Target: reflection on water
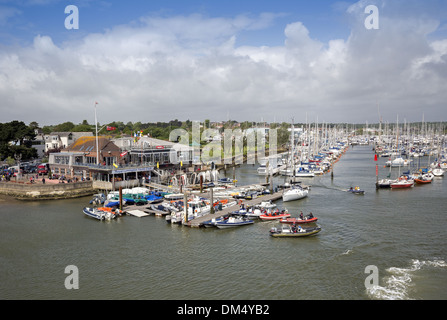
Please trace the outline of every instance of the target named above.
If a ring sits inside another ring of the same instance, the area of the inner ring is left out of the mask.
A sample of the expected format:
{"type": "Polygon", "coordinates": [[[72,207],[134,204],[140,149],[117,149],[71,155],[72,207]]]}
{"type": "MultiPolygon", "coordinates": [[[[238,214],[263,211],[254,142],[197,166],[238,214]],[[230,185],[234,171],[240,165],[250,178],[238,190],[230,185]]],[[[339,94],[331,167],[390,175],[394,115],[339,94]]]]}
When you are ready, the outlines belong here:
{"type": "MultiPolygon", "coordinates": [[[[348,151],[335,166],[333,180],[330,174],[309,179],[303,179],[303,183],[312,186],[308,198],[283,204],[281,200],[277,201],[278,208],[286,207],[293,214],[313,212],[323,230],[317,236],[297,239],[276,239],[269,236],[269,230],[276,222],[258,222],[253,225],[230,230],[210,229],[195,229],[168,225],[164,219],[152,216],[141,218],[126,216],[115,221],[101,222],[85,217],[81,210],[91,198],[38,202],[2,201],[0,232],[0,267],[1,281],[0,298],[7,299],[388,299],[447,299],[447,293],[447,278],[445,236],[447,221],[445,210],[447,184],[444,178],[436,178],[431,185],[418,186],[408,190],[375,190],[375,165],[370,147],[357,147],[348,151]],[[80,290],[67,290],[64,286],[66,265],[75,265],[79,268],[80,290]],[[380,284],[367,292],[364,284],[367,265],[375,265],[379,268],[380,284]],[[357,185],[367,192],[362,196],[350,195],[344,190],[357,185]]],[[[266,178],[256,175],[256,166],[244,165],[235,170],[239,185],[264,182],[266,178]]],[[[274,184],[284,183],[284,177],[275,177],[274,184]]]]}

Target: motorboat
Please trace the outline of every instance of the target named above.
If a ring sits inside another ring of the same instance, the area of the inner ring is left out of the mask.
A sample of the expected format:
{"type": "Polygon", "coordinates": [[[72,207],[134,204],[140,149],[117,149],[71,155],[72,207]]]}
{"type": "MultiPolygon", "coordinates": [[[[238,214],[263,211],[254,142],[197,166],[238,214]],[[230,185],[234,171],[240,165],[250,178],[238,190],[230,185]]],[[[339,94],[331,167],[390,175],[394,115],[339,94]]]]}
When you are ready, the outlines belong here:
{"type": "Polygon", "coordinates": [[[406,167],[410,165],[412,161],[413,160],[408,159],[404,159],[401,157],[399,157],[392,160],[387,161],[385,165],[388,167],[406,167]]]}
{"type": "Polygon", "coordinates": [[[250,219],[259,219],[260,215],[262,215],[263,214],[261,210],[258,208],[249,208],[245,214],[246,217],[250,219]]]}
{"type": "Polygon", "coordinates": [[[322,228],[318,226],[310,228],[303,228],[300,226],[296,227],[292,226],[283,226],[279,228],[278,227],[274,227],[270,229],[270,235],[273,237],[304,237],[314,235],[320,232],[322,228]]]}
{"type": "Polygon", "coordinates": [[[415,178],[414,181],[417,184],[426,184],[431,183],[434,177],[434,175],[430,173],[426,173],[426,174],[421,175],[415,178]]]}
{"type": "Polygon", "coordinates": [[[224,217],[213,218],[210,220],[204,221],[202,224],[203,226],[207,228],[216,227],[216,223],[219,222],[221,222],[229,218],[227,217],[229,216],[222,216],[224,217]]]}
{"type": "Polygon", "coordinates": [[[291,214],[286,210],[281,211],[281,213],[278,209],[278,211],[269,213],[265,213],[259,216],[260,219],[266,221],[275,220],[279,220],[279,219],[291,217],[291,214]]]}
{"type": "Polygon", "coordinates": [[[263,210],[258,206],[251,206],[247,208],[243,205],[242,205],[240,209],[236,211],[233,211],[232,214],[233,216],[237,216],[244,217],[250,219],[258,219],[261,214],[262,216],[264,210],[263,210]]]}
{"type": "MultiPolygon", "coordinates": [[[[120,203],[119,201],[111,200],[106,200],[105,204],[104,202],[104,207],[113,208],[113,207],[117,207],[121,204],[120,203]]],[[[123,204],[125,201],[126,200],[123,200],[123,204]]]]}
{"type": "Polygon", "coordinates": [[[292,176],[297,177],[314,177],[315,175],[315,173],[314,172],[309,170],[304,167],[298,167],[295,171],[294,175],[292,176]]]}
{"type": "Polygon", "coordinates": [[[166,214],[165,217],[166,222],[172,224],[177,224],[181,225],[183,223],[184,219],[184,212],[177,211],[173,211],[169,214],[166,214]]]}
{"type": "Polygon", "coordinates": [[[164,197],[166,200],[179,200],[184,198],[184,194],[182,193],[168,193],[170,194],[165,194],[164,197]]]}
{"type": "Polygon", "coordinates": [[[304,217],[295,217],[283,218],[279,221],[282,223],[287,224],[302,224],[313,223],[317,221],[319,219],[310,214],[304,217]]]}
{"type": "Polygon", "coordinates": [[[163,197],[152,194],[153,195],[149,195],[145,196],[145,200],[146,199],[148,204],[153,204],[160,203],[164,201],[163,197]]]}
{"type": "Polygon", "coordinates": [[[229,228],[242,226],[251,224],[255,223],[253,222],[255,221],[242,218],[232,217],[227,218],[229,219],[219,220],[221,221],[216,221],[215,224],[216,227],[221,229],[225,228],[229,228]]]}
{"type": "Polygon", "coordinates": [[[293,187],[289,189],[284,191],[282,196],[283,202],[285,202],[297,200],[302,199],[308,196],[308,190],[303,188],[299,186],[293,186],[293,187]]]}
{"type": "Polygon", "coordinates": [[[365,193],[365,191],[360,189],[357,185],[356,187],[348,189],[347,192],[352,193],[358,195],[364,195],[365,193]]]}
{"type": "Polygon", "coordinates": [[[97,205],[104,204],[104,203],[107,198],[104,193],[100,193],[98,194],[94,194],[92,200],[88,203],[95,205],[97,205]]]}
{"type": "Polygon", "coordinates": [[[147,208],[152,211],[157,215],[160,216],[164,216],[171,213],[171,211],[168,207],[161,204],[156,205],[154,204],[151,205],[147,207],[147,208]]]}
{"type": "Polygon", "coordinates": [[[218,182],[220,184],[229,184],[233,183],[233,180],[227,177],[222,178],[218,179],[217,183],[218,182]]]}
{"type": "Polygon", "coordinates": [[[98,220],[108,220],[115,219],[118,215],[122,213],[122,212],[117,209],[113,209],[105,207],[94,208],[90,207],[84,207],[83,210],[84,214],[88,216],[89,217],[94,218],[98,220]]]}
{"type": "Polygon", "coordinates": [[[272,209],[276,207],[276,204],[272,203],[272,201],[270,200],[268,201],[262,201],[258,206],[259,208],[269,210],[267,209],[272,209]]]}

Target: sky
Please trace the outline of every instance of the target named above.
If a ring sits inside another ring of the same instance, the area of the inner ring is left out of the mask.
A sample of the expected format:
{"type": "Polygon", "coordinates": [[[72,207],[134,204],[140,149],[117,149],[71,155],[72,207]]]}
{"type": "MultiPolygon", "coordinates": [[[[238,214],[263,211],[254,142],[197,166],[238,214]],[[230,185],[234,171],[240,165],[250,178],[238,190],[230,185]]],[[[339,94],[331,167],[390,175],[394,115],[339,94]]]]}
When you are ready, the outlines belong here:
{"type": "Polygon", "coordinates": [[[369,0],[351,1],[251,0],[227,1],[205,0],[140,0],[120,1],[0,0],[0,122],[19,120],[28,123],[35,121],[42,126],[70,121],[77,124],[85,120],[94,124],[96,108],[98,123],[105,124],[113,121],[150,122],[175,120],[210,121],[302,122],[357,123],[447,121],[447,0],[369,0]],[[65,12],[67,5],[76,6],[78,15],[76,20],[74,10],[65,12]],[[371,5],[375,6],[373,11],[364,9],[371,5]]]}

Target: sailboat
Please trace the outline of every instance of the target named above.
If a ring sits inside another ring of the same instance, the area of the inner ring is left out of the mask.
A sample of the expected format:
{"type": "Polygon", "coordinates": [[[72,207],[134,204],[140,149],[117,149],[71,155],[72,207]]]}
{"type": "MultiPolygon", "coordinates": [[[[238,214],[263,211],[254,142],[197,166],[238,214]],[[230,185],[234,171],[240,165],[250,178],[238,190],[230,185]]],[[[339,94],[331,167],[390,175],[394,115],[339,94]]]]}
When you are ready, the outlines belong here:
{"type": "Polygon", "coordinates": [[[410,188],[414,186],[414,180],[412,179],[410,179],[405,176],[400,176],[396,181],[391,183],[390,186],[393,189],[395,189],[410,188]]]}
{"type": "Polygon", "coordinates": [[[283,202],[285,202],[297,200],[307,197],[309,192],[307,189],[303,189],[302,187],[298,185],[294,185],[289,189],[285,191],[284,191],[282,196],[283,202]]]}
{"type": "Polygon", "coordinates": [[[385,178],[379,180],[378,183],[377,182],[379,188],[391,188],[391,183],[393,183],[397,181],[395,180],[390,179],[390,174],[387,174],[389,175],[385,178]]]}
{"type": "Polygon", "coordinates": [[[440,168],[434,168],[436,169],[432,169],[432,174],[435,176],[439,177],[443,176],[444,172],[444,170],[440,168]]]}
{"type": "MultiPolygon", "coordinates": [[[[414,186],[414,180],[405,174],[401,176],[400,173],[400,168],[401,166],[399,164],[399,172],[398,179],[390,183],[390,187],[393,189],[397,189],[410,188],[414,186]]],[[[399,128],[398,119],[397,122],[397,134],[396,138],[397,150],[399,150],[399,128]]],[[[401,158],[400,158],[400,159],[404,160],[401,158]]]]}

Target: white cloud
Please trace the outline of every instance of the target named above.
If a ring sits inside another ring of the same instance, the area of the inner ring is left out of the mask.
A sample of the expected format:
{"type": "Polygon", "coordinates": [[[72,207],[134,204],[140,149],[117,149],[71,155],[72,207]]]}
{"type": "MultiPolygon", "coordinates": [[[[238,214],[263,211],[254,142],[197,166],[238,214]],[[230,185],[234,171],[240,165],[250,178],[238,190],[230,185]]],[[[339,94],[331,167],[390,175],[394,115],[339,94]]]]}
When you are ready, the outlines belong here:
{"type": "Polygon", "coordinates": [[[439,27],[439,22],[434,18],[414,17],[390,18],[381,10],[379,30],[365,30],[364,23],[363,2],[359,2],[346,11],[353,29],[348,39],[336,39],[323,43],[311,37],[308,29],[302,22],[296,21],[284,26],[284,44],[280,46],[236,46],[239,33],[248,30],[268,28],[279,15],[266,13],[256,17],[241,15],[232,18],[206,17],[196,14],[187,16],[163,17],[156,16],[144,17],[137,23],[118,26],[103,33],[90,34],[80,40],[56,45],[49,36],[42,35],[36,37],[32,46],[0,53],[0,98],[4,122],[17,119],[48,124],[70,121],[77,123],[84,119],[93,120],[93,102],[99,101],[98,115],[101,123],[117,120],[150,122],[177,119],[201,120],[208,118],[215,120],[230,118],[240,120],[272,120],[289,121],[292,116],[298,121],[305,121],[305,115],[327,121],[346,121],[350,122],[377,121],[376,105],[378,101],[391,121],[397,113],[415,121],[424,113],[426,120],[443,120],[443,105],[447,99],[445,87],[447,75],[447,40],[429,41],[427,36],[439,27]]]}

